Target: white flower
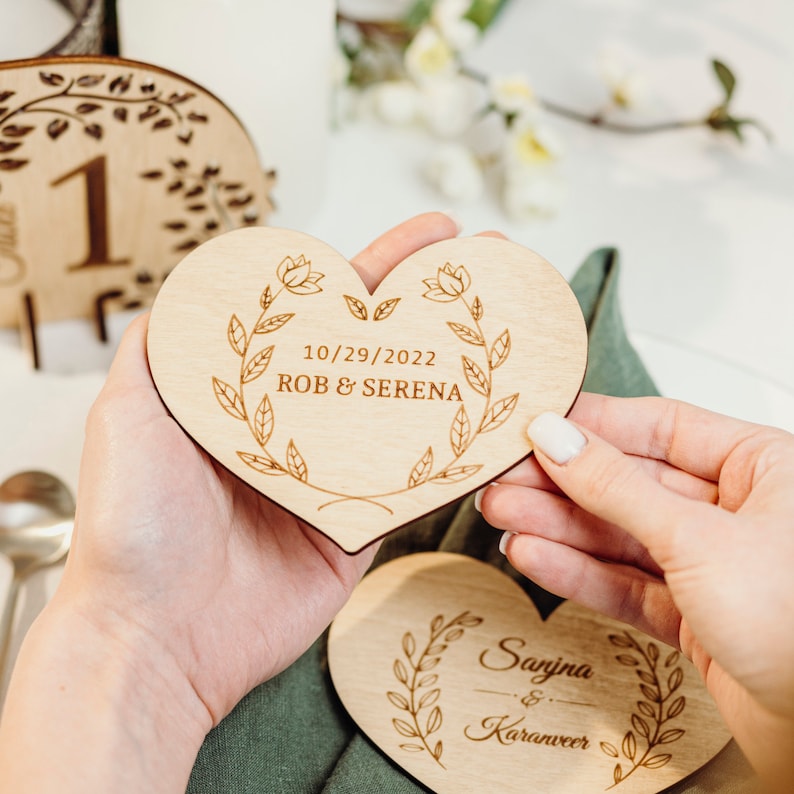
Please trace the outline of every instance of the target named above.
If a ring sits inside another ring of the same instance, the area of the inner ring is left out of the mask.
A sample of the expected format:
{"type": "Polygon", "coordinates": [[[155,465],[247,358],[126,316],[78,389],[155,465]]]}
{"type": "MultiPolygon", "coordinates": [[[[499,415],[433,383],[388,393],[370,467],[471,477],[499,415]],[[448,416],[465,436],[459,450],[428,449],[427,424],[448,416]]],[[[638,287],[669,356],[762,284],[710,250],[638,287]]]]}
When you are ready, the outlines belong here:
{"type": "Polygon", "coordinates": [[[496,109],[506,114],[518,114],[534,106],[537,101],[533,88],[524,75],[513,75],[511,76],[494,76],[489,79],[488,87],[490,99],[496,109]]]}
{"type": "Polygon", "coordinates": [[[614,52],[606,51],[599,57],[599,72],[610,94],[611,101],[619,108],[627,109],[640,105],[647,96],[648,90],[647,80],[644,75],[629,67],[614,52]]]}
{"type": "Polygon", "coordinates": [[[471,5],[471,0],[436,0],[431,13],[431,20],[442,36],[456,52],[464,52],[470,49],[479,40],[480,30],[476,24],[465,17],[471,5]]]}
{"type": "Polygon", "coordinates": [[[435,78],[451,76],[457,69],[457,63],[454,50],[441,34],[431,26],[425,25],[418,31],[406,49],[404,58],[405,68],[409,75],[419,82],[435,78]]]}
{"type": "Polygon", "coordinates": [[[503,157],[506,170],[512,171],[531,168],[552,163],[560,159],[563,153],[563,148],[561,140],[552,129],[538,121],[533,114],[527,114],[519,117],[510,127],[506,136],[503,157]]]}
{"type": "Polygon", "coordinates": [[[522,222],[538,218],[546,218],[554,216],[562,206],[566,194],[565,184],[557,168],[553,165],[537,166],[535,169],[513,172],[512,178],[506,178],[503,188],[502,198],[505,211],[514,221],[522,222]]]}
{"type": "Polygon", "coordinates": [[[456,137],[469,129],[483,104],[482,87],[474,80],[458,75],[424,82],[421,86],[421,115],[430,131],[440,137],[456,137]]]}
{"type": "Polygon", "coordinates": [[[450,142],[441,145],[426,165],[425,174],[432,185],[438,189],[443,196],[453,201],[469,202],[481,197],[484,188],[484,176],[479,163],[473,153],[461,143],[450,142]]]}
{"type": "Polygon", "coordinates": [[[372,108],[380,119],[388,123],[398,125],[406,125],[416,120],[419,107],[420,95],[417,86],[409,80],[393,80],[377,84],[370,89],[372,108]]]}

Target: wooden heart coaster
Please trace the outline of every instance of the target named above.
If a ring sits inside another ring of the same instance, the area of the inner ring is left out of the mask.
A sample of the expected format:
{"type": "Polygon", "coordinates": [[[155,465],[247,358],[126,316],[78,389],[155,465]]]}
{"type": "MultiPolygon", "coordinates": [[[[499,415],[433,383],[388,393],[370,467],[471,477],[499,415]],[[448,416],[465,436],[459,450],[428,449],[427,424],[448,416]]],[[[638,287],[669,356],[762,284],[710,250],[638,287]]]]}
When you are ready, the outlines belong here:
{"type": "Polygon", "coordinates": [[[269,228],[247,228],[215,238],[188,255],[169,276],[153,305],[147,349],[153,376],[164,402],[186,431],[215,458],[255,488],[334,539],[343,549],[354,552],[386,533],[480,487],[531,452],[524,428],[541,411],[567,412],[581,388],[587,357],[586,330],[577,300],[560,274],[538,255],[507,240],[481,237],[449,240],[426,247],[399,264],[370,296],[351,264],[325,244],[303,233],[269,228]]]}
{"type": "Polygon", "coordinates": [[[657,792],[688,776],[716,755],[731,738],[693,666],[675,650],[628,627],[570,602],[561,604],[544,623],[520,586],[496,568],[468,557],[440,552],[410,555],[383,565],[365,577],[331,627],[328,650],[331,678],[346,709],[364,733],[405,771],[440,794],[493,791],[518,793],[657,792]]]}

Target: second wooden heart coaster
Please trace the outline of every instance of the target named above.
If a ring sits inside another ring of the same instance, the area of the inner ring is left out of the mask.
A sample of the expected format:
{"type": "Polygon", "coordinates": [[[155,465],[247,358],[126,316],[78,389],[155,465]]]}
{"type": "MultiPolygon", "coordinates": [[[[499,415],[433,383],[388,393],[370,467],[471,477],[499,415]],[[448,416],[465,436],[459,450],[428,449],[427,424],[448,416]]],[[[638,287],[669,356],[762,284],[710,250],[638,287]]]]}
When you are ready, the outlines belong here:
{"type": "Polygon", "coordinates": [[[544,622],[520,586],[496,568],[465,556],[437,552],[410,555],[385,564],[364,578],[332,625],[328,645],[329,671],[342,702],[362,731],[399,766],[439,794],[458,794],[487,792],[557,794],[614,791],[621,794],[658,792],[685,778],[715,756],[731,738],[695,669],[679,652],[623,624],[566,601],[544,622]]]}
{"type": "Polygon", "coordinates": [[[350,263],[324,243],[295,231],[258,227],[235,231],[214,239],[187,256],[168,277],[155,302],[149,328],[148,351],[153,377],[164,402],[186,431],[216,459],[255,488],[329,536],[348,551],[356,551],[386,533],[482,486],[531,452],[524,428],[540,411],[568,412],[581,387],[587,359],[587,333],[577,300],[560,274],[538,255],[514,243],[491,237],[459,238],[430,245],[401,262],[370,295],[350,263]]]}

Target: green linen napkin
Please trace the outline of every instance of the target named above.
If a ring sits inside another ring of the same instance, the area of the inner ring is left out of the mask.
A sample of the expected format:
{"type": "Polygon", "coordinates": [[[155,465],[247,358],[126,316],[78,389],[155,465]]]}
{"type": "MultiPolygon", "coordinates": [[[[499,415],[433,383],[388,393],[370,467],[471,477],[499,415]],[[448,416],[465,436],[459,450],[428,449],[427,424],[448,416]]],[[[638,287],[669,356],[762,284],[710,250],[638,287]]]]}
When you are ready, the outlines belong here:
{"type": "MultiPolygon", "coordinates": [[[[209,733],[198,756],[187,790],[191,794],[308,794],[316,791],[325,794],[413,794],[428,791],[400,770],[359,732],[335,695],[327,670],[325,635],[286,671],[252,691],[221,724],[209,733]]],[[[619,307],[618,292],[619,265],[617,251],[608,247],[591,253],[570,282],[580,303],[588,327],[589,353],[584,390],[619,396],[656,395],[657,390],[627,338],[619,307]]],[[[466,554],[494,565],[515,579],[525,589],[545,617],[561,601],[517,573],[498,550],[499,533],[489,526],[474,508],[472,496],[443,508],[387,537],[373,565],[378,565],[398,556],[421,551],[438,550],[466,554]]],[[[690,778],[669,790],[674,792],[743,794],[756,789],[752,772],[734,743],[730,743],[714,760],[690,778]]],[[[527,791],[532,791],[531,776],[527,778],[527,791]]]]}

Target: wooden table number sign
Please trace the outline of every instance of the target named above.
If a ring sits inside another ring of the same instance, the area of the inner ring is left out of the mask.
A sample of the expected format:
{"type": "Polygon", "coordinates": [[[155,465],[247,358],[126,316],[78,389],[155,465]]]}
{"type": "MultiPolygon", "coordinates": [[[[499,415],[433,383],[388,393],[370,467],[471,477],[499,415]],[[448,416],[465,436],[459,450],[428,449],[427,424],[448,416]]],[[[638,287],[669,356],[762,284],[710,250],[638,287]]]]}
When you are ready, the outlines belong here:
{"type": "Polygon", "coordinates": [[[189,251],[222,231],[263,223],[270,208],[268,194],[273,177],[263,173],[252,143],[236,118],[218,99],[185,78],[153,66],[111,57],[78,56],[0,63],[0,327],[22,327],[30,338],[36,364],[36,324],[82,317],[95,320],[101,336],[107,311],[148,304],[168,271],[189,251]]]}

